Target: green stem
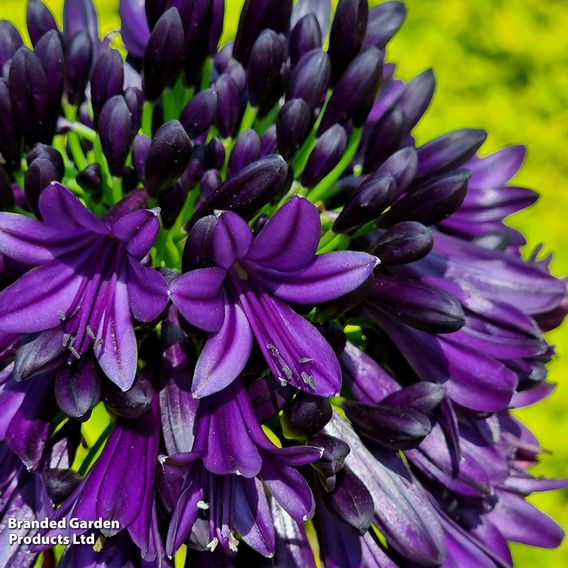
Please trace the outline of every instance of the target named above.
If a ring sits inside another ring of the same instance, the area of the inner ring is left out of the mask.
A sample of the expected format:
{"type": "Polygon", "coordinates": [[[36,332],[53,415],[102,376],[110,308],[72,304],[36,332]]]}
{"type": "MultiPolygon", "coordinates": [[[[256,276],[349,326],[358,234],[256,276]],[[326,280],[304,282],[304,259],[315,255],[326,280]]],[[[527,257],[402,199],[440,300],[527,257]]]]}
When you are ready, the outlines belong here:
{"type": "Polygon", "coordinates": [[[97,134],[94,130],[81,123],[75,121],[71,123],[70,127],[72,131],[81,137],[93,143],[95,141],[97,134]]]}
{"type": "Polygon", "coordinates": [[[213,59],[209,56],[205,61],[202,70],[200,84],[200,88],[199,86],[200,91],[205,89],[210,86],[211,78],[211,74],[213,67],[213,59]]]}
{"type": "Polygon", "coordinates": [[[333,238],[324,246],[319,248],[317,254],[323,254],[335,250],[344,250],[349,242],[349,237],[344,234],[335,234],[333,238]]]}
{"type": "Polygon", "coordinates": [[[94,459],[104,443],[109,436],[111,431],[113,427],[113,423],[110,423],[101,434],[93,445],[90,449],[87,455],[83,461],[77,473],[82,476],[86,474],[91,463],[94,459]]]}
{"type": "Polygon", "coordinates": [[[237,136],[239,136],[248,129],[252,128],[256,119],[259,109],[250,105],[250,103],[248,103],[245,110],[240,126],[237,136]]]}
{"type": "Polygon", "coordinates": [[[152,136],[152,126],[153,106],[151,102],[145,101],[143,106],[142,117],[141,123],[142,133],[150,137],[152,136]]]}
{"type": "Polygon", "coordinates": [[[354,128],[351,134],[350,140],[344,153],[341,159],[328,175],[321,180],[307,195],[307,198],[314,203],[321,200],[325,200],[330,194],[330,189],[339,179],[353,159],[357,151],[362,135],[362,128],[354,128]]]}
{"type": "Polygon", "coordinates": [[[113,205],[117,203],[121,200],[123,196],[122,187],[122,178],[116,177],[113,176],[112,180],[111,191],[111,196],[113,203],[113,205]]]}
{"type": "Polygon", "coordinates": [[[172,88],[167,88],[163,91],[162,96],[163,112],[164,122],[168,122],[172,120],[176,120],[178,117],[177,110],[176,97],[174,92],[172,88]]]}

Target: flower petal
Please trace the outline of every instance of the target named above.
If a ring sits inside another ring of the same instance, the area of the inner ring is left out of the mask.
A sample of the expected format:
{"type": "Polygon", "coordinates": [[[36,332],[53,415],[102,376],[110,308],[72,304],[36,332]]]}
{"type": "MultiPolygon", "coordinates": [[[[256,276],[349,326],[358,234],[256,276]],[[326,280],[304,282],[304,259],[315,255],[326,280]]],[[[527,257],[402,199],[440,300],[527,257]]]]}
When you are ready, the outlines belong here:
{"type": "Polygon", "coordinates": [[[214,229],[213,238],[213,251],[215,263],[220,266],[226,269],[230,268],[234,262],[245,257],[253,240],[253,235],[247,223],[236,214],[229,211],[223,211],[219,216],[214,229]]]}
{"type": "Polygon", "coordinates": [[[54,254],[46,244],[54,237],[54,231],[39,221],[22,215],[5,212],[0,212],[0,251],[10,257],[25,264],[35,265],[44,263],[54,259],[54,254]]]}
{"type": "Polygon", "coordinates": [[[128,281],[128,295],[132,314],[136,320],[143,322],[149,322],[157,318],[166,306],[168,299],[168,286],[164,277],[154,268],[142,266],[136,259],[129,258],[128,281]]]}
{"type": "Polygon", "coordinates": [[[220,329],[225,317],[225,311],[222,292],[221,288],[226,274],[224,269],[214,267],[193,270],[174,279],[170,285],[170,289],[173,303],[187,321],[193,325],[206,331],[216,331],[220,329]]]}
{"type": "Polygon", "coordinates": [[[46,225],[59,231],[85,229],[103,235],[108,235],[109,232],[104,223],[85,207],[77,197],[67,188],[57,182],[52,182],[41,194],[39,200],[39,208],[44,221],[46,225]]]}
{"type": "Polygon", "coordinates": [[[113,222],[110,229],[117,238],[127,243],[127,250],[129,254],[138,259],[142,259],[148,252],[153,245],[159,229],[160,224],[158,214],[158,210],[153,210],[141,209],[127,214],[113,222]]]}
{"type": "Polygon", "coordinates": [[[77,275],[77,266],[58,261],[54,261],[38,267],[25,274],[13,284],[0,293],[0,330],[6,332],[20,332],[24,333],[42,331],[56,327],[61,321],[61,314],[65,312],[73,300],[81,283],[81,277],[77,275]]]}
{"type": "Polygon", "coordinates": [[[296,271],[305,267],[314,259],[319,243],[321,232],[321,225],[317,208],[305,198],[295,196],[282,207],[266,224],[254,240],[250,248],[247,258],[264,267],[272,270],[289,272],[296,271]]]}
{"type": "Polygon", "coordinates": [[[300,304],[317,304],[338,298],[354,290],[364,283],[371,274],[377,263],[376,257],[361,252],[345,251],[334,251],[316,257],[314,262],[305,269],[287,273],[269,269],[259,268],[258,274],[263,285],[270,290],[278,297],[288,302],[300,304]]]}
{"type": "Polygon", "coordinates": [[[97,341],[102,337],[103,342],[100,348],[95,350],[95,354],[103,371],[111,381],[124,391],[128,390],[133,384],[137,367],[138,356],[136,338],[134,332],[130,310],[128,294],[128,287],[125,281],[125,270],[123,270],[115,284],[114,296],[112,300],[112,305],[107,308],[103,319],[97,332],[97,341]]]}
{"type": "Polygon", "coordinates": [[[248,360],[252,347],[252,333],[246,316],[238,305],[225,301],[225,315],[222,328],[208,339],[197,362],[192,387],[193,395],[198,398],[210,395],[221,390],[230,384],[244,368],[248,360]]]}

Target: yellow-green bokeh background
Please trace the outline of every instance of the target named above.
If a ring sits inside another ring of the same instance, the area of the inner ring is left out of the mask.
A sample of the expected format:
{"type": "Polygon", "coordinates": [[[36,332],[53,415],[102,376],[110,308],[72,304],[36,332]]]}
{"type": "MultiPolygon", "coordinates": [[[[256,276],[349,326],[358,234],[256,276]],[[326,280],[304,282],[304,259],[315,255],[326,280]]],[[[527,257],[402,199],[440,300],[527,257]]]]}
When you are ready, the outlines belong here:
{"type": "MultiPolygon", "coordinates": [[[[406,23],[389,47],[389,59],[398,64],[398,75],[405,80],[432,66],[437,76],[437,89],[432,106],[417,130],[418,142],[422,142],[446,131],[461,127],[480,127],[488,130],[489,136],[484,152],[512,143],[525,143],[528,147],[528,160],[515,182],[540,190],[542,196],[537,205],[516,216],[512,223],[527,234],[529,250],[543,241],[547,251],[555,251],[553,270],[559,276],[568,274],[568,22],[568,0],[406,0],[409,14],[406,23]]],[[[557,345],[559,356],[550,366],[550,379],[559,384],[556,392],[545,402],[519,414],[553,454],[544,456],[534,472],[559,477],[568,475],[568,324],[564,329],[550,334],[550,340],[557,345]]],[[[568,542],[555,551],[534,550],[528,547],[515,547],[514,553],[517,566],[568,567],[568,542]]],[[[558,520],[564,527],[568,527],[568,491],[532,497],[534,502],[558,520]]],[[[25,0],[0,0],[0,18],[12,19],[23,31],[25,18],[25,0]]],[[[101,29],[105,32],[118,27],[117,0],[94,0],[102,19],[101,29]]],[[[230,37],[236,28],[239,8],[243,0],[226,0],[228,7],[224,37],[230,37]]],[[[45,0],[57,16],[61,14],[62,0],[45,0]]]]}

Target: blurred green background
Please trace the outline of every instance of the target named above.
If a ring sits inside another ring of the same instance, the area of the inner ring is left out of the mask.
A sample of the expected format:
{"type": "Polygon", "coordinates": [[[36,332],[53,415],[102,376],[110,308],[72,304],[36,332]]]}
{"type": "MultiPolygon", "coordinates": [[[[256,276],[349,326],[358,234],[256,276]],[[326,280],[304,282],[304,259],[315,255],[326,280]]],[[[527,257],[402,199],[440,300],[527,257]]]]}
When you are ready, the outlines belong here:
{"type": "MultiPolygon", "coordinates": [[[[554,251],[553,272],[559,276],[568,274],[567,233],[568,198],[568,2],[564,0],[406,0],[408,15],[405,25],[389,46],[388,59],[398,64],[398,76],[407,80],[428,67],[433,67],[437,78],[437,88],[433,103],[416,131],[419,144],[451,129],[462,127],[483,127],[490,133],[483,154],[513,142],[528,145],[528,160],[514,183],[540,190],[541,198],[537,204],[514,218],[512,224],[525,232],[528,242],[527,253],[540,243],[544,243],[546,252],[554,251]]],[[[550,366],[550,380],[560,383],[552,396],[542,404],[519,412],[520,417],[532,428],[550,454],[544,454],[534,473],[560,477],[568,475],[568,444],[565,439],[568,432],[568,325],[561,330],[550,334],[549,339],[556,345],[559,356],[550,366]]],[[[568,567],[568,541],[558,549],[547,551],[520,546],[513,548],[517,566],[568,567]]],[[[559,521],[564,527],[568,527],[568,491],[533,496],[532,501],[559,521]]],[[[117,0],[94,0],[102,19],[102,33],[118,28],[117,0]]],[[[0,17],[12,20],[24,30],[25,0],[0,0],[0,17]]],[[[228,7],[225,25],[225,38],[234,35],[242,0],[226,0],[228,7]]],[[[45,0],[59,18],[63,0],[45,0]]]]}

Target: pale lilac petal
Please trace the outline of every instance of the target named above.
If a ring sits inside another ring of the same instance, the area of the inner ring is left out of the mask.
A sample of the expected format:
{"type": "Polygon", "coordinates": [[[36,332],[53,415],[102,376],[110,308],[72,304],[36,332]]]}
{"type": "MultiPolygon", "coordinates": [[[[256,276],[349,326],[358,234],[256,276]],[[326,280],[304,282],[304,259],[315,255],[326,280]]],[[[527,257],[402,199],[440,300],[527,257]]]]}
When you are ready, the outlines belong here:
{"type": "Polygon", "coordinates": [[[321,234],[321,226],[318,209],[311,202],[304,198],[296,196],[286,203],[266,224],[254,240],[247,255],[247,259],[269,269],[288,272],[296,271],[305,267],[314,259],[318,246],[321,234]]]}
{"type": "Polygon", "coordinates": [[[168,300],[168,286],[164,277],[154,268],[142,266],[139,262],[129,257],[128,282],[128,295],[132,314],[136,320],[143,322],[150,322],[158,317],[165,308],[168,300]]]}
{"type": "Polygon", "coordinates": [[[111,304],[107,309],[96,335],[103,340],[101,346],[95,350],[95,354],[102,369],[109,379],[124,391],[128,390],[133,384],[136,372],[138,356],[136,338],[134,332],[129,305],[128,288],[123,270],[114,287],[114,296],[111,304]]]}
{"type": "Polygon", "coordinates": [[[475,157],[464,165],[472,172],[472,176],[469,181],[470,188],[485,187],[496,187],[506,183],[516,174],[525,159],[526,151],[525,147],[520,145],[511,146],[505,147],[483,158],[475,157]]]}
{"type": "Polygon", "coordinates": [[[197,362],[192,387],[193,396],[200,398],[220,391],[231,383],[245,367],[252,349],[252,334],[250,326],[244,313],[238,305],[225,301],[225,314],[223,324],[219,331],[209,337],[197,362]]]}
{"type": "Polygon", "coordinates": [[[119,11],[121,22],[121,35],[129,53],[133,56],[141,59],[144,55],[145,49],[150,36],[150,31],[147,22],[144,3],[139,0],[120,0],[119,11]]]}
{"type": "Polygon", "coordinates": [[[170,285],[170,289],[173,303],[187,321],[193,325],[206,331],[216,331],[220,329],[225,317],[225,310],[222,291],[222,286],[226,273],[224,269],[214,267],[194,270],[175,278],[170,285]]]}
{"type": "Polygon", "coordinates": [[[42,331],[56,327],[61,321],[61,316],[71,304],[81,284],[81,278],[77,273],[78,266],[57,261],[52,262],[38,267],[25,274],[13,284],[0,293],[0,330],[6,332],[17,332],[28,333],[42,331]]]}
{"type": "Polygon", "coordinates": [[[253,236],[248,224],[233,212],[223,211],[219,216],[214,229],[213,238],[213,251],[215,263],[220,266],[226,269],[230,268],[234,262],[245,257],[253,240],[253,236]]]}
{"type": "Polygon", "coordinates": [[[315,261],[305,269],[288,273],[265,269],[259,269],[258,274],[264,286],[272,291],[274,295],[288,302],[300,304],[311,304],[325,302],[342,296],[361,286],[372,273],[377,263],[377,258],[363,252],[343,251],[334,251],[316,257],[315,261]]]}
{"type": "Polygon", "coordinates": [[[160,224],[157,210],[150,210],[142,209],[127,214],[112,223],[110,228],[113,234],[119,239],[127,243],[127,250],[129,254],[138,259],[142,259],[148,252],[152,246],[158,233],[160,224]]]}
{"type": "Polygon", "coordinates": [[[77,197],[67,188],[57,182],[52,182],[41,194],[39,200],[39,208],[45,223],[50,227],[59,231],[73,231],[84,229],[103,235],[108,235],[109,232],[104,223],[85,207],[77,197]]]}

